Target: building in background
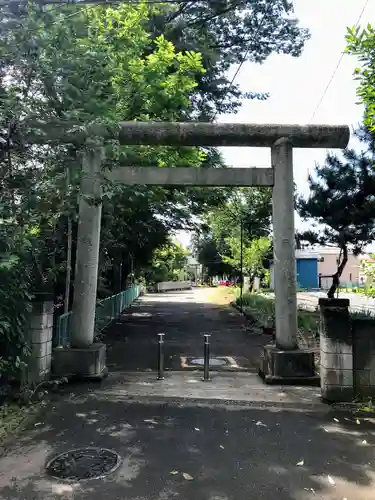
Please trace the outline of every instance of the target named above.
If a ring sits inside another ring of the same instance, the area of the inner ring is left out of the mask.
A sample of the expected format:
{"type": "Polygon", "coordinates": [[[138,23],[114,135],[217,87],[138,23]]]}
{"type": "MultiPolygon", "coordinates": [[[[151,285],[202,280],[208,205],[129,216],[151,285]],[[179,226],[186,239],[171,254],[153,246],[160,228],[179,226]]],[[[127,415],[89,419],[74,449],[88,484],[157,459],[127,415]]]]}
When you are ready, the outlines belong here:
{"type": "MultiPolygon", "coordinates": [[[[296,250],[296,270],[297,286],[299,289],[310,290],[319,289],[328,290],[332,283],[332,275],[337,271],[338,261],[340,254],[339,248],[320,247],[320,248],[296,250]]],[[[375,260],[367,255],[362,255],[356,256],[351,252],[348,253],[348,261],[341,276],[340,281],[340,286],[351,288],[365,285],[366,279],[362,270],[363,262],[374,262],[375,266],[375,260]]],[[[272,290],[274,285],[273,266],[271,266],[271,274],[270,285],[272,290]]]]}
{"type": "MultiPolygon", "coordinates": [[[[318,264],[318,270],[320,282],[319,288],[325,289],[329,289],[332,283],[332,275],[337,271],[337,267],[340,255],[340,250],[337,248],[321,248],[319,250],[320,258],[318,264]]],[[[354,287],[362,285],[360,274],[361,262],[365,257],[364,255],[355,256],[352,252],[348,252],[348,261],[343,271],[340,281],[340,285],[344,287],[354,287]]]]}
{"type": "MultiPolygon", "coordinates": [[[[296,270],[297,288],[307,290],[319,289],[319,276],[318,267],[320,255],[316,250],[296,250],[296,270]]],[[[272,290],[274,287],[274,274],[273,265],[271,265],[270,272],[270,286],[272,290]]]]}

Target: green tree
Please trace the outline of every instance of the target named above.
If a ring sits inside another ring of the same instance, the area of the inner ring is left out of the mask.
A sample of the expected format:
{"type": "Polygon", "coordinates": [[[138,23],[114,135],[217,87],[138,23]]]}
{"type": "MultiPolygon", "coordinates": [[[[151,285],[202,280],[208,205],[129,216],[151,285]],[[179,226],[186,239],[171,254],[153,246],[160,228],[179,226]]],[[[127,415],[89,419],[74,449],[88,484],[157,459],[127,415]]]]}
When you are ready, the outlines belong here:
{"type": "Polygon", "coordinates": [[[222,256],[218,250],[217,244],[208,226],[206,225],[202,225],[198,232],[193,233],[192,242],[191,246],[198,261],[203,267],[205,276],[210,280],[216,276],[220,277],[227,276],[232,277],[237,271],[229,264],[224,261],[222,256]]]}
{"type": "MultiPolygon", "coordinates": [[[[60,293],[65,287],[64,270],[74,267],[74,258],[66,266],[69,231],[71,236],[70,251],[74,255],[77,220],[76,214],[80,175],[81,151],[75,144],[61,144],[54,140],[53,127],[37,132],[40,124],[55,121],[62,125],[74,122],[78,133],[88,125],[116,126],[120,120],[177,120],[191,107],[189,96],[196,85],[196,75],[203,71],[201,57],[195,52],[180,53],[161,35],[154,40],[146,29],[152,12],[146,5],[121,5],[117,8],[62,6],[55,8],[29,4],[19,12],[11,12],[8,7],[0,7],[0,192],[2,251],[2,273],[8,273],[2,293],[2,311],[5,317],[0,330],[1,341],[7,343],[14,336],[14,346],[20,345],[20,330],[13,327],[21,322],[20,310],[37,289],[58,283],[60,293]],[[24,300],[16,310],[13,306],[15,297],[14,281],[23,267],[28,270],[20,286],[20,294],[25,288],[24,300]],[[29,145],[24,132],[42,133],[49,144],[41,148],[29,145]],[[8,313],[14,314],[11,322],[8,313]]],[[[106,184],[104,193],[101,280],[108,283],[106,278],[119,250],[129,258],[139,253],[146,263],[154,249],[165,242],[167,229],[174,223],[169,218],[164,225],[157,216],[166,208],[171,212],[176,200],[183,201],[183,193],[162,190],[129,189],[106,184]],[[124,229],[122,239],[109,230],[108,226],[124,229]]],[[[164,166],[168,160],[174,166],[181,164],[198,166],[205,157],[198,148],[123,148],[115,141],[105,143],[107,169],[117,168],[119,161],[164,166]]],[[[13,352],[12,362],[20,358],[21,351],[13,352]]]]}
{"type": "Polygon", "coordinates": [[[189,252],[180,244],[169,239],[164,245],[154,250],[151,265],[145,273],[146,282],[151,285],[163,281],[167,281],[183,279],[185,274],[186,274],[185,269],[189,252]]]}
{"type": "Polygon", "coordinates": [[[162,15],[158,14],[152,19],[152,29],[155,37],[163,33],[180,50],[195,50],[202,54],[205,73],[198,76],[198,85],[193,96],[194,116],[201,120],[211,121],[217,114],[236,112],[245,99],[266,99],[269,94],[252,92],[251,87],[242,91],[227,73],[231,67],[247,61],[262,63],[273,53],[288,54],[296,58],[301,54],[305,41],[310,38],[307,30],[298,26],[298,22],[293,14],[293,2],[288,0],[241,0],[233,2],[196,1],[193,0],[176,5],[162,15]]]}
{"type": "MultiPolygon", "coordinates": [[[[254,257],[260,250],[255,243],[252,247],[252,241],[259,241],[262,248],[262,243],[268,240],[271,230],[271,198],[272,194],[269,189],[249,188],[234,190],[228,194],[225,203],[208,212],[205,222],[201,229],[204,237],[200,237],[200,263],[208,267],[213,260],[216,266],[211,266],[211,272],[221,269],[224,274],[237,274],[240,269],[240,241],[241,223],[243,227],[243,257],[247,248],[249,266],[244,266],[245,271],[249,272],[252,282],[259,272],[255,270],[254,257]]],[[[267,261],[271,250],[270,246],[264,255],[263,265],[267,265],[267,261]]],[[[197,251],[197,236],[194,244],[197,251]]]]}
{"type": "Polygon", "coordinates": [[[361,153],[348,149],[343,152],[343,159],[339,159],[336,155],[328,154],[324,165],[316,167],[314,176],[309,177],[310,194],[307,198],[299,197],[297,201],[297,208],[301,217],[312,224],[312,229],[300,234],[300,240],[313,244],[328,246],[335,246],[340,249],[337,270],[332,276],[333,281],[328,293],[328,298],[333,298],[339,285],[341,276],[348,259],[348,249],[358,255],[364,250],[365,246],[373,241],[375,236],[375,173],[373,167],[373,156],[366,151],[361,153]]]}
{"type": "MultiPolygon", "coordinates": [[[[248,238],[244,238],[243,244],[242,261],[243,270],[250,277],[250,291],[252,291],[255,278],[257,277],[262,278],[266,270],[266,266],[269,267],[269,258],[272,245],[271,238],[269,237],[261,237],[250,240],[248,238]]],[[[223,259],[237,270],[241,270],[241,250],[240,235],[231,235],[226,241],[230,252],[230,256],[224,256],[223,259]]]]}
{"type": "Polygon", "coordinates": [[[357,93],[361,104],[364,104],[366,112],[365,117],[365,124],[371,132],[375,132],[375,31],[371,24],[368,24],[366,28],[358,27],[348,28],[346,38],[347,43],[346,52],[357,57],[360,64],[354,71],[355,78],[358,82],[357,93]]]}

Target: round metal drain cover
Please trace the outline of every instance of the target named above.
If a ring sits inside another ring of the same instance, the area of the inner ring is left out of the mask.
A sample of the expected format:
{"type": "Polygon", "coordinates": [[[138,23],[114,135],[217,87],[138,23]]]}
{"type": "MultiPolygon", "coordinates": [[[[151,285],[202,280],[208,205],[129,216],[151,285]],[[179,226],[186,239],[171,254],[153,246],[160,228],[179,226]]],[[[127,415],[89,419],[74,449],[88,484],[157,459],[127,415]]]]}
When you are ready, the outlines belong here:
{"type": "MultiPolygon", "coordinates": [[[[209,362],[210,366],[222,366],[227,364],[225,360],[224,359],[216,358],[210,358],[209,362]]],[[[192,359],[190,363],[194,365],[204,365],[204,358],[194,358],[196,359],[192,359]]]]}
{"type": "Polygon", "coordinates": [[[103,448],[90,447],[88,448],[83,448],[70,450],[55,457],[48,462],[46,466],[46,470],[48,474],[56,478],[76,481],[99,478],[112,473],[120,466],[121,460],[120,456],[115,452],[111,450],[103,448]]]}

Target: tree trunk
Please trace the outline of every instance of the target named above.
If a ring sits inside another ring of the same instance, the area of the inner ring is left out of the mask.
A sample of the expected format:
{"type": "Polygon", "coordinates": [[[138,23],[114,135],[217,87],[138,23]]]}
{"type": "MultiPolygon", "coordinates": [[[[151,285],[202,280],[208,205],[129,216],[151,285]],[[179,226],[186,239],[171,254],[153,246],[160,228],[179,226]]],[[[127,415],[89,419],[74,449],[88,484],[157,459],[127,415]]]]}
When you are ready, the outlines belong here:
{"type": "Polygon", "coordinates": [[[256,276],[255,274],[249,273],[249,290],[248,290],[251,294],[253,291],[255,278],[256,276]]]}
{"type": "Polygon", "coordinates": [[[347,246],[345,243],[341,248],[340,255],[339,259],[340,257],[341,259],[341,251],[342,253],[342,259],[338,266],[337,272],[332,276],[333,280],[332,284],[327,294],[327,298],[333,299],[336,291],[339,286],[340,282],[340,278],[347,263],[348,259],[348,253],[347,246]]]}

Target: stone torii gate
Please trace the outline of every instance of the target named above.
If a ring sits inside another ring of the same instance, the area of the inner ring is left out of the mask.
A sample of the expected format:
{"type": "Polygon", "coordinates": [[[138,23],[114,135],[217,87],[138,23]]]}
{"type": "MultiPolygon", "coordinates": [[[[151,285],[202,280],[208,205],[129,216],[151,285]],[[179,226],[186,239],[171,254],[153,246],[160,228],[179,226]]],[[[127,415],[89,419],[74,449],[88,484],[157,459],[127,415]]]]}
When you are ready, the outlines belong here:
{"type": "MultiPolygon", "coordinates": [[[[314,377],[313,354],[297,348],[297,315],[294,211],[293,148],[346,148],[350,135],[348,126],[313,125],[309,126],[262,124],[218,124],[195,122],[182,123],[146,122],[124,122],[119,125],[118,140],[123,145],[218,146],[271,147],[271,168],[237,168],[223,169],[195,168],[121,167],[105,174],[108,179],[130,185],[197,186],[260,186],[273,188],[273,229],[276,343],[265,348],[261,371],[267,381],[308,377],[314,377]]],[[[71,347],[59,351],[59,366],[63,362],[67,372],[99,376],[105,367],[105,345],[93,343],[98,270],[101,215],[101,203],[90,204],[87,200],[93,197],[101,199],[101,166],[103,159],[103,148],[97,145],[88,149],[83,160],[77,246],[77,258],[73,306],[71,347]]],[[[115,133],[102,134],[103,139],[113,138],[115,133]]]]}

